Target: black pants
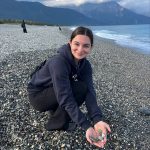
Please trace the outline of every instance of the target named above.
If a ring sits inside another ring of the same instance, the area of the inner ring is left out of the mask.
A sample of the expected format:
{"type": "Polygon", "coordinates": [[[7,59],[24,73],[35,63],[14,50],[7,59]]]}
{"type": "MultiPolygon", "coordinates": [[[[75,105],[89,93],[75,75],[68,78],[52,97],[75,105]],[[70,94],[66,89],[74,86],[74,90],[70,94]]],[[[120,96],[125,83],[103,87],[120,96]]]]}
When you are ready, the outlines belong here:
{"type": "Polygon", "coordinates": [[[27,33],[27,32],[26,28],[23,28],[23,32],[26,33],[27,33]]]}
{"type": "MultiPolygon", "coordinates": [[[[70,118],[67,112],[60,107],[58,103],[55,95],[54,90],[51,86],[50,88],[45,89],[42,91],[33,95],[29,95],[30,104],[37,110],[41,112],[50,111],[54,111],[54,113],[52,117],[49,120],[46,128],[49,130],[58,129],[62,129],[66,122],[70,120],[70,118]]],[[[74,81],[70,83],[72,88],[73,94],[78,105],[79,106],[81,106],[83,103],[84,102],[87,91],[87,87],[86,84],[80,81],[74,81]]]]}

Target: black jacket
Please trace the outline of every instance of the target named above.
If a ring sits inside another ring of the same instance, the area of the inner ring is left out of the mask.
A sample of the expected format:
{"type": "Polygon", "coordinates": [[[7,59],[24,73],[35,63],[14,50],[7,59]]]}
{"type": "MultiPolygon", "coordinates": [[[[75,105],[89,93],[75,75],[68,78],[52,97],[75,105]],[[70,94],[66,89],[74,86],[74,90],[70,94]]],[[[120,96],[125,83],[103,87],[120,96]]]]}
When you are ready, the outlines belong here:
{"type": "Polygon", "coordinates": [[[96,100],[96,96],[95,91],[93,86],[92,75],[92,70],[91,66],[89,62],[86,58],[80,60],[79,64],[77,67],[76,65],[71,52],[70,45],[68,44],[63,46],[58,50],[59,54],[47,60],[46,64],[38,71],[34,74],[31,80],[28,85],[28,90],[29,94],[35,93],[38,92],[44,88],[49,87],[53,87],[56,95],[57,100],[60,106],[61,107],[67,111],[72,120],[82,127],[85,130],[91,126],[90,122],[89,122],[85,116],[81,111],[78,106],[74,98],[71,87],[70,82],[71,78],[73,78],[77,75],[76,79],[83,81],[87,84],[88,90],[86,97],[85,102],[88,112],[89,115],[94,124],[102,119],[102,115],[101,111],[98,106],[96,100]]]}

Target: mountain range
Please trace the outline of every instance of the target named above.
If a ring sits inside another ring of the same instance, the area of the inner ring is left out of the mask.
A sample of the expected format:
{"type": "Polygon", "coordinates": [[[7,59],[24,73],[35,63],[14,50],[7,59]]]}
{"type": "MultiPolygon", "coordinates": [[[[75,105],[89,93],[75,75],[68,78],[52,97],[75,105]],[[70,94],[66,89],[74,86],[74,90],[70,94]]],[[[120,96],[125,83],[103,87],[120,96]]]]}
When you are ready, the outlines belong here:
{"type": "Polygon", "coordinates": [[[23,1],[7,0],[0,0],[0,19],[20,19],[31,20],[35,22],[39,22],[47,24],[64,25],[117,25],[126,24],[124,25],[131,24],[150,24],[150,17],[148,17],[141,15],[135,13],[125,8],[124,8],[117,3],[115,2],[108,2],[96,4],[92,3],[86,3],[79,6],[75,6],[71,5],[61,7],[49,7],[45,6],[38,2],[27,2],[23,1]]]}
{"type": "Polygon", "coordinates": [[[120,25],[125,24],[123,25],[130,24],[143,24],[150,23],[150,17],[148,17],[134,13],[134,12],[121,6],[117,3],[114,1],[108,1],[110,2],[100,3],[86,3],[79,6],[72,5],[68,6],[64,6],[64,8],[70,8],[79,12],[91,18],[96,20],[102,25],[120,25]]]}

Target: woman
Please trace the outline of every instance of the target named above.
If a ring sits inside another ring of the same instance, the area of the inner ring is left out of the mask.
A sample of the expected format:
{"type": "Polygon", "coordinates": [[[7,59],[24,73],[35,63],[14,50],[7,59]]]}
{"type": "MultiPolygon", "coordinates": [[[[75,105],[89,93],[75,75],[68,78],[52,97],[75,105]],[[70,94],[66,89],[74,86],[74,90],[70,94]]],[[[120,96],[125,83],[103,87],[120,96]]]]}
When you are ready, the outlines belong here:
{"type": "Polygon", "coordinates": [[[99,147],[104,147],[106,140],[107,129],[110,133],[110,128],[108,124],[102,121],[102,114],[97,104],[95,91],[93,86],[92,75],[92,69],[90,64],[86,57],[91,51],[93,44],[93,34],[91,30],[87,28],[83,27],[77,27],[73,32],[70,39],[69,43],[63,46],[58,50],[58,54],[53,57],[48,59],[44,65],[37,71],[33,75],[31,80],[28,85],[29,99],[32,106],[37,110],[42,111],[50,111],[50,117],[46,126],[46,130],[73,130],[75,127],[75,125],[79,125],[83,129],[86,131],[86,138],[90,143],[95,145],[99,147]],[[89,121],[79,108],[83,103],[84,101],[88,111],[88,115],[91,121],[89,121]],[[91,136],[95,138],[99,137],[98,130],[102,130],[102,131],[105,136],[101,142],[100,140],[95,142],[91,140],[91,136]],[[71,124],[70,121],[75,122],[71,124]]]}

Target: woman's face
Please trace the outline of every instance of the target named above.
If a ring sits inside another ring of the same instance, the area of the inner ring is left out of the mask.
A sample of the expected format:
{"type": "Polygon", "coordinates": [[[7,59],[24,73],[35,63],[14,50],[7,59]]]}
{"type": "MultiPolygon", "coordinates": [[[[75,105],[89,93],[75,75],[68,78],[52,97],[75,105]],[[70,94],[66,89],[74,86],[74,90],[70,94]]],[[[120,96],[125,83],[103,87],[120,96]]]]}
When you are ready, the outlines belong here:
{"type": "Polygon", "coordinates": [[[78,61],[81,59],[85,58],[91,51],[92,45],[91,47],[91,42],[89,37],[85,35],[78,35],[74,37],[72,41],[69,42],[71,49],[72,54],[77,62],[78,61]]]}

